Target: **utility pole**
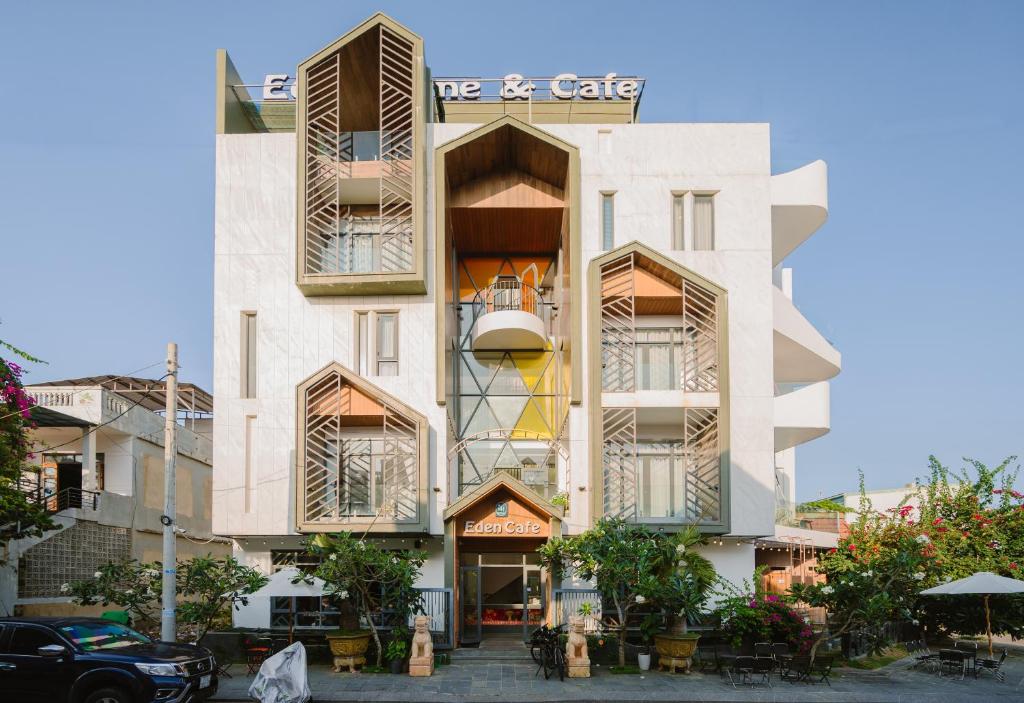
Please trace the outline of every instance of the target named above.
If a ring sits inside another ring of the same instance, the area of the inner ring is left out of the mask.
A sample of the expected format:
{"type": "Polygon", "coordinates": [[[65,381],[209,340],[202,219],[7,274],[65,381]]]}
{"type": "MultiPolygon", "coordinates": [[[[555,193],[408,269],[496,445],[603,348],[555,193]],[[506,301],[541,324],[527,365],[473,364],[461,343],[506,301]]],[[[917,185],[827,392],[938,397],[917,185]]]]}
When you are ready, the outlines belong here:
{"type": "Polygon", "coordinates": [[[177,345],[172,342],[167,344],[167,375],[165,381],[166,390],[164,451],[165,465],[165,486],[164,509],[161,521],[163,528],[163,564],[162,587],[161,639],[170,643],[176,641],[176,502],[176,453],[177,378],[178,366],[177,345]]]}

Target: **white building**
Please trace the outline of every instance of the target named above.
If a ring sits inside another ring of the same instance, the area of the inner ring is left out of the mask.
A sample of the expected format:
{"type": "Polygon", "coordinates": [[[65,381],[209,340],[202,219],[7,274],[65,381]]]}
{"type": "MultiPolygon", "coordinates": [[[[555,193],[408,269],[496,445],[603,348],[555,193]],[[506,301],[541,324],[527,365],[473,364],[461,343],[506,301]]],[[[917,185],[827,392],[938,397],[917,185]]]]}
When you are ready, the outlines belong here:
{"type": "MultiPolygon", "coordinates": [[[[85,609],[73,605],[61,588],[63,583],[90,578],[101,565],[133,558],[143,562],[162,561],[162,516],[164,504],[164,427],[165,385],[163,381],[107,375],[34,384],[24,390],[34,400],[31,466],[22,473],[22,489],[44,506],[61,529],[45,533],[42,537],[10,541],[6,558],[10,566],[0,570],[0,610],[1,614],[46,615],[81,614],[85,609]]],[[[180,561],[205,554],[229,555],[229,542],[212,534],[212,397],[202,389],[186,383],[179,386],[176,474],[176,523],[183,531],[176,541],[180,561]]]]}
{"type": "MultiPolygon", "coordinates": [[[[456,640],[471,643],[495,628],[538,621],[555,587],[538,567],[534,549],[550,535],[577,533],[607,514],[668,530],[697,521],[712,539],[705,551],[722,574],[737,582],[753,573],[754,539],[775,534],[777,471],[793,484],[793,447],[829,431],[828,379],[839,372],[840,357],[794,306],[784,258],[822,226],[827,214],[826,166],[821,161],[776,177],[770,173],[770,136],[767,124],[638,124],[642,79],[620,77],[480,80],[430,79],[420,37],[380,13],[299,64],[296,78],[270,77],[251,94],[223,51],[218,53],[218,128],[216,153],[214,531],[234,538],[239,555],[267,570],[295,560],[310,533],[351,529],[396,547],[418,545],[431,554],[421,585],[454,590],[456,640]]],[[[267,625],[272,604],[256,602],[236,617],[240,624],[267,625]]]]}

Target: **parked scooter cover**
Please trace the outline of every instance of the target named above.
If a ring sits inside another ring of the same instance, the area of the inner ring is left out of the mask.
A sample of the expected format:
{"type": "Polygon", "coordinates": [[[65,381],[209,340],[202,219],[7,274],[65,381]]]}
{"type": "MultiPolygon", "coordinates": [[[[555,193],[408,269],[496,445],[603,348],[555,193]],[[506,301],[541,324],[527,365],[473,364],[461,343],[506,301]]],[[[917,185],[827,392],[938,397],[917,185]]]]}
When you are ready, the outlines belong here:
{"type": "Polygon", "coordinates": [[[311,693],[308,685],[306,652],[301,642],[295,642],[264,661],[248,692],[250,697],[262,703],[307,703],[311,698],[311,693]]]}

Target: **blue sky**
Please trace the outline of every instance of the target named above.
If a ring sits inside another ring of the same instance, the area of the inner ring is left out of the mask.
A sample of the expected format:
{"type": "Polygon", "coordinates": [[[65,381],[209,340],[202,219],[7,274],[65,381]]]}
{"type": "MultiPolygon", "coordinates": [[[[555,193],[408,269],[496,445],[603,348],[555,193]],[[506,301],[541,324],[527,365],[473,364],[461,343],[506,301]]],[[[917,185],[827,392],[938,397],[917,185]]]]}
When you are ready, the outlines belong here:
{"type": "Polygon", "coordinates": [[[799,307],[843,353],[844,371],[832,384],[832,433],[798,450],[798,498],[856,488],[858,468],[875,488],[898,485],[923,472],[929,452],[958,467],[964,454],[993,464],[1008,454],[1024,454],[1022,220],[1024,3],[1010,2],[517,2],[515,15],[481,2],[248,2],[100,3],[21,2],[6,7],[0,29],[3,101],[0,114],[0,229],[6,284],[0,308],[0,336],[50,361],[32,370],[30,380],[133,371],[160,361],[169,338],[180,344],[184,380],[211,386],[214,49],[226,47],[246,80],[258,82],[265,73],[290,72],[300,60],[380,8],[423,35],[434,75],[578,74],[640,74],[648,79],[640,117],[645,121],[758,121],[772,124],[773,169],[778,173],[821,157],[830,165],[830,220],[790,258],[799,307]]]}

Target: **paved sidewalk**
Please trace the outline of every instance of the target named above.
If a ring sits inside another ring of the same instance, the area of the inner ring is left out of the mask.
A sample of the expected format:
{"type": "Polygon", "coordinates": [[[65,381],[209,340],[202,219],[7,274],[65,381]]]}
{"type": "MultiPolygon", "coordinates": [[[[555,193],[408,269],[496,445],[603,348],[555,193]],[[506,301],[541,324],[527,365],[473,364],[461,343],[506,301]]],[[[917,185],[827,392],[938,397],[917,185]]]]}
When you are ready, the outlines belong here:
{"type": "MultiPolygon", "coordinates": [[[[1006,683],[998,683],[991,677],[962,680],[909,669],[912,659],[904,659],[876,671],[837,670],[830,689],[826,684],[811,685],[782,682],[773,675],[772,688],[762,685],[735,689],[726,681],[713,674],[672,675],[650,671],[642,675],[611,675],[605,667],[594,667],[592,678],[561,681],[535,676],[535,666],[518,662],[461,662],[439,667],[430,679],[386,674],[333,674],[327,666],[311,666],[308,673],[314,702],[351,701],[458,703],[544,703],[558,701],[612,701],[616,703],[647,701],[741,701],[869,703],[989,703],[1005,701],[1024,701],[1024,658],[1011,656],[1005,663],[1006,683]]],[[[237,676],[221,680],[217,701],[246,701],[251,677],[237,676]]]]}

